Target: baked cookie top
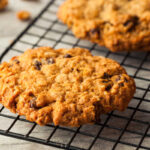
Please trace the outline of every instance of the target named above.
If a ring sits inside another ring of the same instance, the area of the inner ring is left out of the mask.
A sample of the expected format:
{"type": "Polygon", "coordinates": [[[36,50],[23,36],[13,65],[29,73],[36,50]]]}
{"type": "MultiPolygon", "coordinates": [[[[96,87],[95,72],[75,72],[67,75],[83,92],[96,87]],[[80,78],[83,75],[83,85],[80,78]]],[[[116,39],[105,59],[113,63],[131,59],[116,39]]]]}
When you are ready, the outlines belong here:
{"type": "Polygon", "coordinates": [[[11,111],[20,115],[25,115],[27,120],[33,121],[41,125],[53,122],[55,125],[78,126],[87,123],[93,123],[99,119],[101,113],[106,113],[113,110],[124,110],[133,96],[135,89],[135,84],[132,78],[129,77],[124,69],[116,62],[110,59],[98,56],[92,56],[88,50],[79,48],[74,48],[69,50],[61,49],[53,50],[52,48],[44,47],[28,50],[20,56],[13,57],[9,62],[3,62],[0,66],[0,102],[7,108],[11,110],[11,111]]]}
{"type": "Polygon", "coordinates": [[[79,38],[87,39],[100,45],[108,48],[112,51],[132,51],[137,50],[150,51],[150,0],[67,0],[60,8],[58,12],[58,17],[66,24],[70,27],[75,35],[79,38]]]}

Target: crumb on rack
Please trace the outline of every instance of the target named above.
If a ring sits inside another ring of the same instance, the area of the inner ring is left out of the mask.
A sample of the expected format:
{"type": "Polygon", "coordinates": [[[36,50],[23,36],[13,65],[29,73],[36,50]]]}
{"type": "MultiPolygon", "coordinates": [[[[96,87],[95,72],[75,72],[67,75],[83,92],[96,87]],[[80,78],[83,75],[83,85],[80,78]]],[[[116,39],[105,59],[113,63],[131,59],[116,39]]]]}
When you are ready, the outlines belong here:
{"type": "Polygon", "coordinates": [[[26,11],[19,11],[17,14],[17,18],[23,21],[25,21],[29,20],[31,16],[30,12],[26,11]]]}

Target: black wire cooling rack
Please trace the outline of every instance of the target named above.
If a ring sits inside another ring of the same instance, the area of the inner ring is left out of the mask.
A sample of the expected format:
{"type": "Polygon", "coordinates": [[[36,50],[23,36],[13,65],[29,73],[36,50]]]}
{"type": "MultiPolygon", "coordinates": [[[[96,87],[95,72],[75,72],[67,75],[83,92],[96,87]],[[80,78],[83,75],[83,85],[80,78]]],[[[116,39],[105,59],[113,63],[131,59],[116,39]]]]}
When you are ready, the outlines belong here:
{"type": "Polygon", "coordinates": [[[121,53],[113,53],[104,48],[98,46],[89,42],[81,40],[75,38],[70,30],[57,19],[56,13],[60,4],[64,1],[62,0],[51,0],[47,5],[40,13],[20,35],[16,39],[1,55],[0,58],[1,62],[4,61],[9,60],[12,56],[19,55],[27,49],[30,48],[42,46],[50,46],[54,48],[61,48],[82,47],[87,48],[95,55],[100,55],[114,59],[119,62],[136,81],[137,88],[136,93],[133,99],[129,105],[125,112],[119,112],[115,111],[108,114],[102,116],[102,122],[94,125],[88,125],[82,126],[78,128],[68,128],[60,126],[55,126],[52,124],[42,127],[28,121],[23,117],[10,113],[7,109],[2,106],[0,108],[0,134],[3,135],[38,143],[52,146],[64,149],[79,150],[81,149],[86,150],[142,150],[146,149],[150,150],[150,57],[149,53],[145,52],[121,53]]]}

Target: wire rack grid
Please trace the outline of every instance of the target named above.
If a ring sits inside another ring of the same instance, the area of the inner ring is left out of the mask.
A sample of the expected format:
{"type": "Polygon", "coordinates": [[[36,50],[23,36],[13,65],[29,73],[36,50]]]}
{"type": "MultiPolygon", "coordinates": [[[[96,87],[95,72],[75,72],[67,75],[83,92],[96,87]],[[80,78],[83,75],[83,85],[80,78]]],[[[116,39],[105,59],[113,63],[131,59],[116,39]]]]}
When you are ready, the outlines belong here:
{"type": "Polygon", "coordinates": [[[97,123],[93,125],[85,125],[78,128],[71,128],[59,126],[55,126],[51,124],[42,127],[28,121],[23,117],[15,114],[10,113],[7,109],[0,105],[0,118],[1,122],[0,127],[0,134],[3,135],[38,143],[52,146],[64,149],[77,150],[130,150],[150,150],[150,55],[148,52],[118,53],[113,53],[102,47],[100,47],[87,41],[80,40],[75,38],[70,30],[57,19],[56,13],[59,6],[64,0],[51,0],[47,5],[40,13],[20,35],[14,41],[1,55],[0,58],[1,62],[8,61],[11,57],[22,54],[26,49],[35,47],[44,46],[50,46],[54,48],[63,48],[82,47],[87,48],[91,51],[93,55],[100,55],[106,57],[111,58],[117,61],[127,70],[128,74],[134,78],[136,82],[137,88],[136,93],[133,99],[129,105],[125,112],[119,112],[115,111],[108,114],[102,116],[101,123],[97,123]]]}

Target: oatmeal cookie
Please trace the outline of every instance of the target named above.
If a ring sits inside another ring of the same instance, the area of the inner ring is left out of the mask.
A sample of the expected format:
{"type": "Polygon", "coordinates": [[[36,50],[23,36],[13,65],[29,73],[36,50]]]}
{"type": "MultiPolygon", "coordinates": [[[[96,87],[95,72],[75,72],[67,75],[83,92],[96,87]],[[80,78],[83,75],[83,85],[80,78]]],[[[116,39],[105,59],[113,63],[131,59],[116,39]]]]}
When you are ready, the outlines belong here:
{"type": "Polygon", "coordinates": [[[4,9],[5,9],[8,4],[8,0],[0,0],[0,11],[4,9]]]}
{"type": "Polygon", "coordinates": [[[107,113],[113,110],[117,110],[124,111],[129,102],[132,98],[135,91],[135,84],[133,79],[127,75],[126,71],[116,62],[110,59],[98,56],[92,56],[88,50],[79,48],[74,48],[69,50],[61,49],[53,50],[52,48],[44,47],[28,50],[20,56],[13,57],[9,62],[3,62],[0,66],[0,103],[13,112],[25,116],[27,120],[43,125],[53,122],[56,125],[73,126],[77,126],[98,121],[101,113],[107,113]]]}
{"type": "Polygon", "coordinates": [[[73,32],[78,38],[85,39],[89,40],[102,46],[104,46],[114,52],[119,51],[134,51],[138,50],[145,51],[150,51],[150,0],[66,0],[59,9],[58,14],[59,19],[66,24],[71,28],[73,32]]]}

